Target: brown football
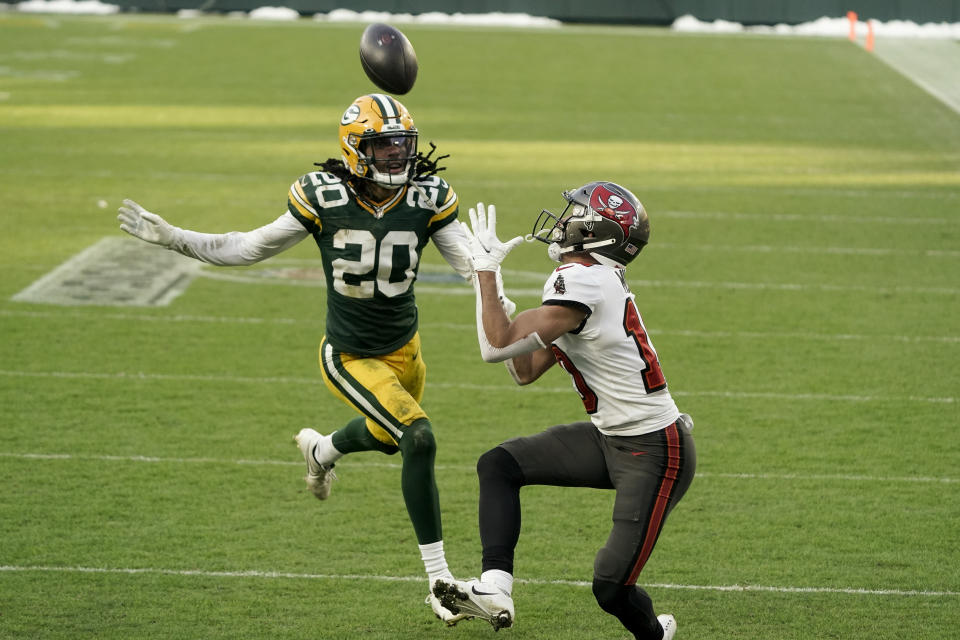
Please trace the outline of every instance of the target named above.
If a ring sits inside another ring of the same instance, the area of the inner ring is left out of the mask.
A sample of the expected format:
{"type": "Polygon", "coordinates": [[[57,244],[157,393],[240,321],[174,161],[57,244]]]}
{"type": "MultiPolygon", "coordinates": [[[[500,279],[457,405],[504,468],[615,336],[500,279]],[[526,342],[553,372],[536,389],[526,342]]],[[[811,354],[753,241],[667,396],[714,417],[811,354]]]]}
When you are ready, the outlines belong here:
{"type": "Polygon", "coordinates": [[[361,64],[366,74],[375,85],[386,92],[399,95],[405,94],[411,90],[416,80],[418,71],[418,61],[412,45],[405,35],[397,29],[389,25],[381,23],[374,23],[365,28],[361,38],[359,50],[361,64]]]}

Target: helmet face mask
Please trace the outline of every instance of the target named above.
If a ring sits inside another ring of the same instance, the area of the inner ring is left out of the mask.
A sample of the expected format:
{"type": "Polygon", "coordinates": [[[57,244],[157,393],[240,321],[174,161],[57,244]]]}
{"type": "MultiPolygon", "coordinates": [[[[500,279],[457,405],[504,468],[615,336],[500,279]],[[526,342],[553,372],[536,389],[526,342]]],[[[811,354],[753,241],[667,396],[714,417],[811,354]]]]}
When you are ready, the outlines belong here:
{"type": "Polygon", "coordinates": [[[383,184],[384,178],[388,179],[385,186],[399,184],[394,181],[394,176],[398,176],[402,180],[401,184],[405,183],[410,176],[417,153],[417,133],[405,131],[396,133],[392,132],[365,136],[357,143],[358,164],[367,168],[367,176],[376,182],[383,184]]]}
{"type": "Polygon", "coordinates": [[[558,262],[564,253],[586,253],[598,262],[621,269],[634,259],[648,242],[650,230],[648,217],[641,203],[629,190],[610,182],[591,182],[579,188],[563,192],[567,205],[559,217],[548,210],[542,210],[533,228],[533,237],[548,244],[550,257],[558,262]]]}
{"type": "Polygon", "coordinates": [[[371,181],[381,186],[396,189],[407,183],[414,175],[416,162],[418,133],[411,116],[404,106],[392,97],[382,94],[369,94],[356,99],[342,115],[339,130],[342,159],[345,167],[356,177],[371,181]]]}

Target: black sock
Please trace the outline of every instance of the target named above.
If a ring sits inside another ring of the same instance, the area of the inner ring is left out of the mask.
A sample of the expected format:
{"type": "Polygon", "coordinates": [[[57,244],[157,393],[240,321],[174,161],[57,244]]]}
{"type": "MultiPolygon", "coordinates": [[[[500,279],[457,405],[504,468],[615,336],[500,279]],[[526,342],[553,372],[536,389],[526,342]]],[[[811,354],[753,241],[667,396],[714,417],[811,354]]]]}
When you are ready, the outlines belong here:
{"type": "Polygon", "coordinates": [[[519,492],[524,483],[523,473],[515,459],[503,448],[497,447],[482,454],[477,464],[480,487],[479,494],[479,528],[482,546],[482,571],[497,569],[513,574],[514,551],[518,541],[521,525],[521,511],[519,492]]]}
{"type": "Polygon", "coordinates": [[[643,589],[634,585],[627,586],[595,579],[593,583],[593,591],[599,605],[606,612],[618,618],[625,628],[633,634],[636,640],[662,640],[663,631],[656,617],[650,597],[643,589]]]}

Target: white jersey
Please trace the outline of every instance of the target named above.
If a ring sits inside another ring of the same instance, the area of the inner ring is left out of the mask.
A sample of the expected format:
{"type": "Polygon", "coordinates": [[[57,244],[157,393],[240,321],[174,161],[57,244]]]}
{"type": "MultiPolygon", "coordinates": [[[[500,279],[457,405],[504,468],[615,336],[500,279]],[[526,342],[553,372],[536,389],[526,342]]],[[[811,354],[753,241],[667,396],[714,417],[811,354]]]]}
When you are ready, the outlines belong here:
{"type": "Polygon", "coordinates": [[[649,339],[631,293],[625,282],[622,270],[598,264],[566,263],[557,268],[544,284],[542,304],[559,304],[572,306],[588,313],[584,323],[576,329],[557,338],[551,346],[560,365],[570,374],[593,424],[603,433],[609,435],[637,435],[662,429],[678,419],[679,412],[670,394],[655,351],[649,339]]]}

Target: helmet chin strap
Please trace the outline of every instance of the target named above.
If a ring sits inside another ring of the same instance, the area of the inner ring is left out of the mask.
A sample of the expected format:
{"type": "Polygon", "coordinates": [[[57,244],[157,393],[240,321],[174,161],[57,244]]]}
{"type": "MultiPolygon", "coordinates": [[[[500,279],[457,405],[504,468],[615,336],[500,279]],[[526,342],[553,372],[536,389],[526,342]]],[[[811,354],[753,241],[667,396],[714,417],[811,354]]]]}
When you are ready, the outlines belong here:
{"type": "Polygon", "coordinates": [[[407,183],[411,176],[411,167],[408,161],[406,168],[402,174],[394,174],[379,171],[376,167],[371,165],[369,172],[368,179],[381,186],[393,190],[398,189],[407,183]]]}
{"type": "Polygon", "coordinates": [[[598,263],[614,268],[621,269],[625,269],[625,265],[621,264],[618,262],[607,257],[603,256],[598,253],[594,252],[590,252],[590,254],[598,263]]]}
{"type": "MultiPolygon", "coordinates": [[[[563,254],[571,252],[581,252],[613,244],[617,241],[614,239],[610,238],[605,240],[589,243],[576,244],[566,247],[562,247],[556,242],[548,244],[548,257],[552,260],[559,263],[563,254]]],[[[598,258],[596,254],[590,252],[591,256],[603,264],[609,264],[609,260],[598,258]]]]}

